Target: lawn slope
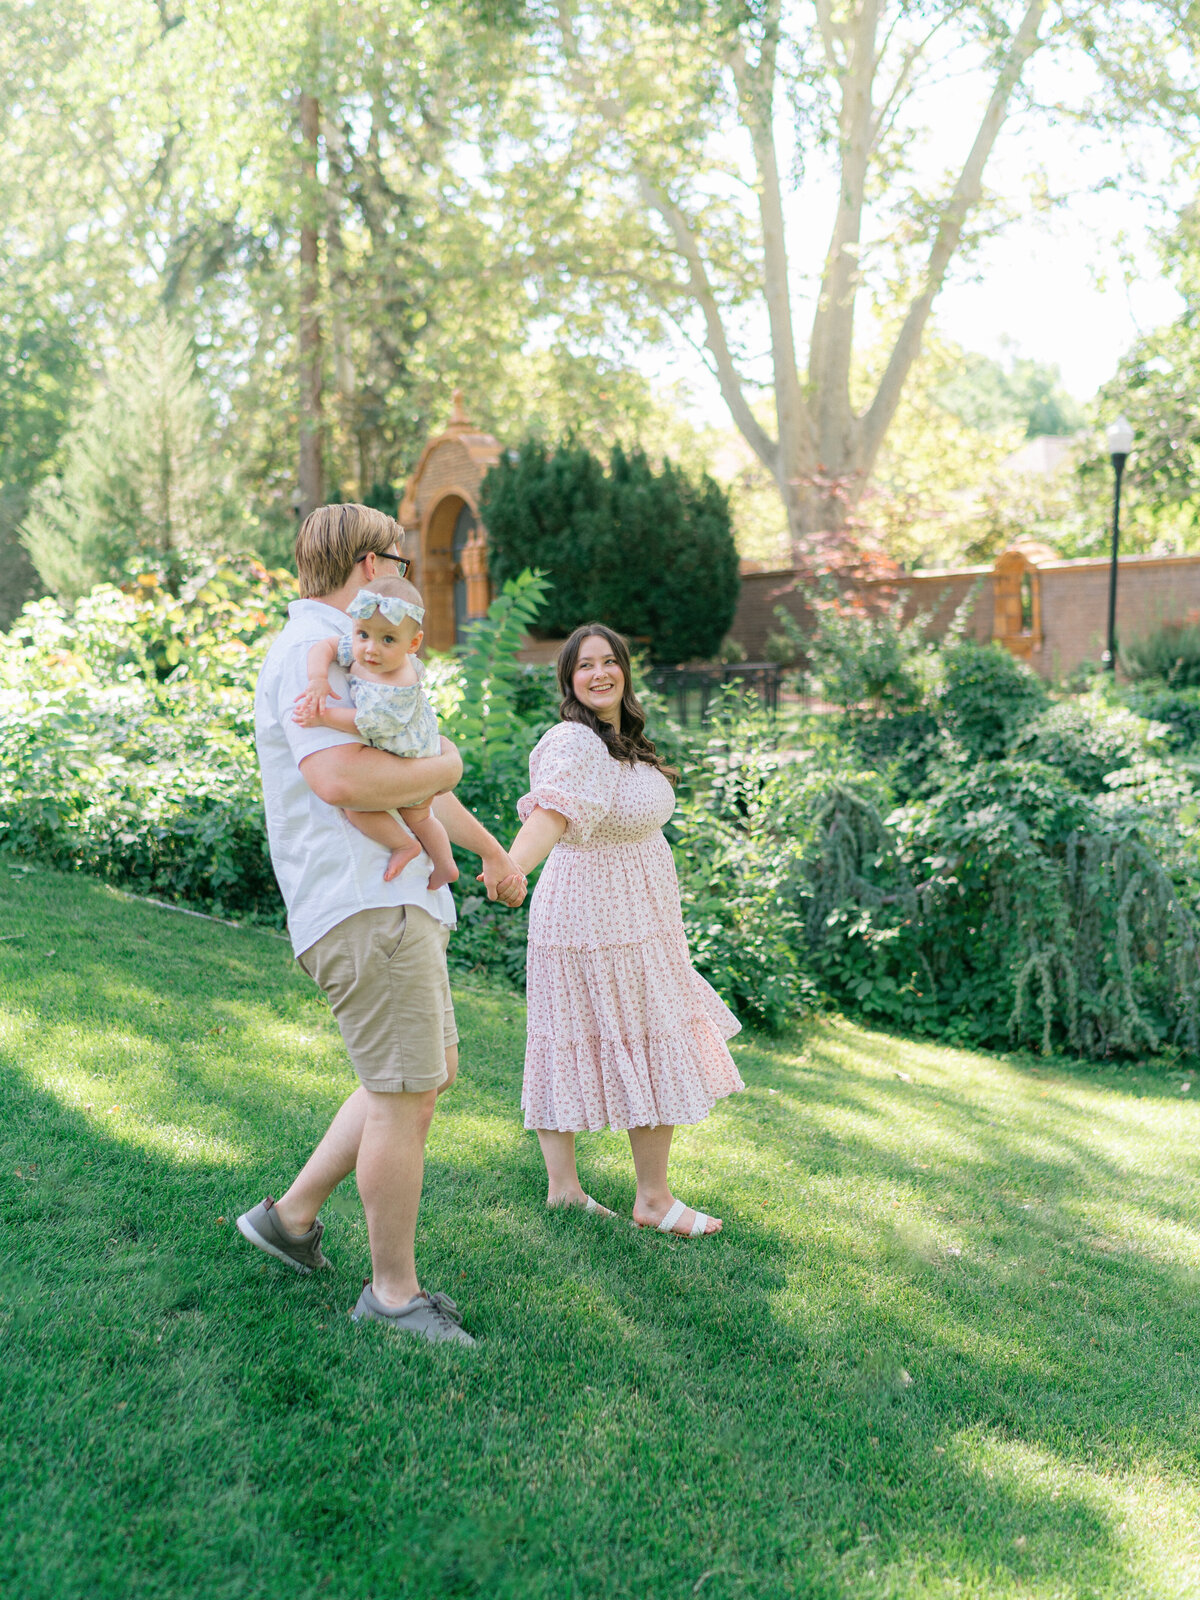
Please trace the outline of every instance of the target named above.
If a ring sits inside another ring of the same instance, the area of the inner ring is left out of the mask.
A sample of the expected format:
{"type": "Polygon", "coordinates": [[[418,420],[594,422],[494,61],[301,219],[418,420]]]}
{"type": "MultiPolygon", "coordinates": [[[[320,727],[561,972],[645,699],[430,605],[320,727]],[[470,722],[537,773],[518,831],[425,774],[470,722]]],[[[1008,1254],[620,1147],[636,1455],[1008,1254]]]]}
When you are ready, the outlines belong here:
{"type": "MultiPolygon", "coordinates": [[[[523,1005],[499,988],[458,986],[464,1071],[433,1125],[420,1247],[425,1283],[456,1295],[478,1350],[431,1349],[346,1319],[368,1265],[364,1220],[351,1182],[327,1208],[330,1272],[300,1281],[249,1250],[231,1224],[240,1209],[283,1186],[352,1082],[328,1009],[277,938],[153,909],[91,882],[0,862],[0,1327],[3,1339],[0,1590],[35,1597],[513,1597],[1081,1597],[1128,1600],[1200,1595],[1200,1119],[1189,1077],[1025,1062],[902,1042],[837,1021],[779,1041],[736,1042],[747,1091],[680,1136],[675,1187],[727,1223],[719,1240],[676,1242],[544,1208],[537,1145],[519,1126],[523,1005]]],[[[627,1142],[607,1134],[582,1141],[584,1182],[627,1215],[633,1197],[627,1142]]]]}

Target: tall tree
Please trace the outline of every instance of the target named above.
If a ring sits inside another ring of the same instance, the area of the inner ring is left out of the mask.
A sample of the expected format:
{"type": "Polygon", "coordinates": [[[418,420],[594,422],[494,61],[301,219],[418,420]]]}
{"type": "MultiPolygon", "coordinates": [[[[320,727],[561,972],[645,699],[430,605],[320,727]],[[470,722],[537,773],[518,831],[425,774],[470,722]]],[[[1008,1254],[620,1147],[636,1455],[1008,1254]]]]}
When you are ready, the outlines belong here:
{"type": "Polygon", "coordinates": [[[205,392],[197,379],[189,338],[159,314],[130,339],[129,346],[112,364],[104,390],[64,443],[65,465],[61,477],[44,480],[34,491],[22,538],[46,588],[71,601],[102,581],[120,582],[138,562],[153,566],[176,589],[192,560],[220,551],[236,527],[225,491],[226,469],[212,450],[212,418],[205,392]]]}
{"type": "Polygon", "coordinates": [[[735,424],[778,483],[798,553],[818,532],[843,528],[870,479],[949,269],[999,220],[985,190],[985,171],[1013,112],[1049,112],[1119,127],[1135,116],[1180,126],[1195,119],[1187,0],[1131,0],[1118,6],[1081,0],[964,3],[960,0],[533,0],[528,10],[546,72],[535,87],[528,157],[510,173],[513,200],[533,194],[526,245],[547,286],[567,277],[635,330],[653,336],[671,323],[702,349],[735,424]],[[949,148],[927,149],[921,128],[949,73],[969,77],[979,91],[975,120],[949,148]],[[867,393],[855,393],[855,348],[864,292],[888,307],[895,325],[890,351],[867,393]],[[1079,106],[1043,106],[1028,67],[1038,52],[1084,68],[1079,106]],[[804,275],[825,180],[834,193],[819,281],[807,297],[804,275]],[[749,345],[765,334],[769,347],[767,382],[754,382],[749,345]],[[809,298],[807,339],[797,321],[809,298]]]}

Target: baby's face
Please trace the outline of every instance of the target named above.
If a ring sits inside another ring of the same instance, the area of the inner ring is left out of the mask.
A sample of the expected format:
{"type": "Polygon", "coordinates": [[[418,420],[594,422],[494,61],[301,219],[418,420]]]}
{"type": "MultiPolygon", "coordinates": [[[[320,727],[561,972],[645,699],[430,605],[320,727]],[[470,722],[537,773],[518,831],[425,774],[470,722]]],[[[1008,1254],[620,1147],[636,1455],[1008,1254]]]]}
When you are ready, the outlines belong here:
{"type": "Polygon", "coordinates": [[[352,652],[355,663],[379,674],[389,673],[399,669],[405,662],[409,653],[418,646],[420,635],[415,623],[406,617],[401,624],[390,623],[378,609],[370,617],[355,620],[352,636],[352,652]]]}

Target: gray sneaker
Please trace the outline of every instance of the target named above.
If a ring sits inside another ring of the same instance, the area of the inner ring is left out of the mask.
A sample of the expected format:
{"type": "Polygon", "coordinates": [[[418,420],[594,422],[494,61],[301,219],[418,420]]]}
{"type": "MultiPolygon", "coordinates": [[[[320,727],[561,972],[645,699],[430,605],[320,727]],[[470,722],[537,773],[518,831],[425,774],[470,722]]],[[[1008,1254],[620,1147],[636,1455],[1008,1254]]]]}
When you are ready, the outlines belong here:
{"type": "Polygon", "coordinates": [[[307,1233],[298,1236],[288,1233],[277,1218],[274,1200],[268,1196],[261,1203],[239,1217],[236,1225],[241,1235],[261,1250],[301,1273],[306,1275],[329,1264],[320,1249],[320,1242],[325,1226],[318,1218],[307,1233]]]}
{"type": "Polygon", "coordinates": [[[445,1294],[420,1292],[404,1305],[393,1310],[385,1307],[377,1298],[368,1279],[351,1316],[352,1321],[381,1320],[396,1330],[420,1335],[433,1342],[450,1341],[474,1347],[476,1341],[461,1326],[461,1315],[454,1301],[445,1294]]]}

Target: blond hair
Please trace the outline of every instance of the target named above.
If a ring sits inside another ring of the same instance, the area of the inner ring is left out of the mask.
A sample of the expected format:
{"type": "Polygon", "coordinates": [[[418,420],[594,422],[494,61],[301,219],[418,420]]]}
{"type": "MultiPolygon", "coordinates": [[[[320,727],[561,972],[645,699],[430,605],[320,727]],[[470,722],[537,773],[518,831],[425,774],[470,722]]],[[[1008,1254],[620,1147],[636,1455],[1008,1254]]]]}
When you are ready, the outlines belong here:
{"type": "Polygon", "coordinates": [[[372,580],[369,585],[369,591],[384,596],[390,596],[402,599],[411,604],[423,607],[424,601],[416,586],[407,579],[381,575],[372,580]]]}
{"type": "Polygon", "coordinates": [[[336,593],[348,581],[357,560],[367,553],[384,555],[392,545],[403,547],[404,531],[398,522],[381,511],[356,503],[319,506],[305,519],[298,532],[295,543],[295,559],[301,597],[320,597],[336,593]]]}

